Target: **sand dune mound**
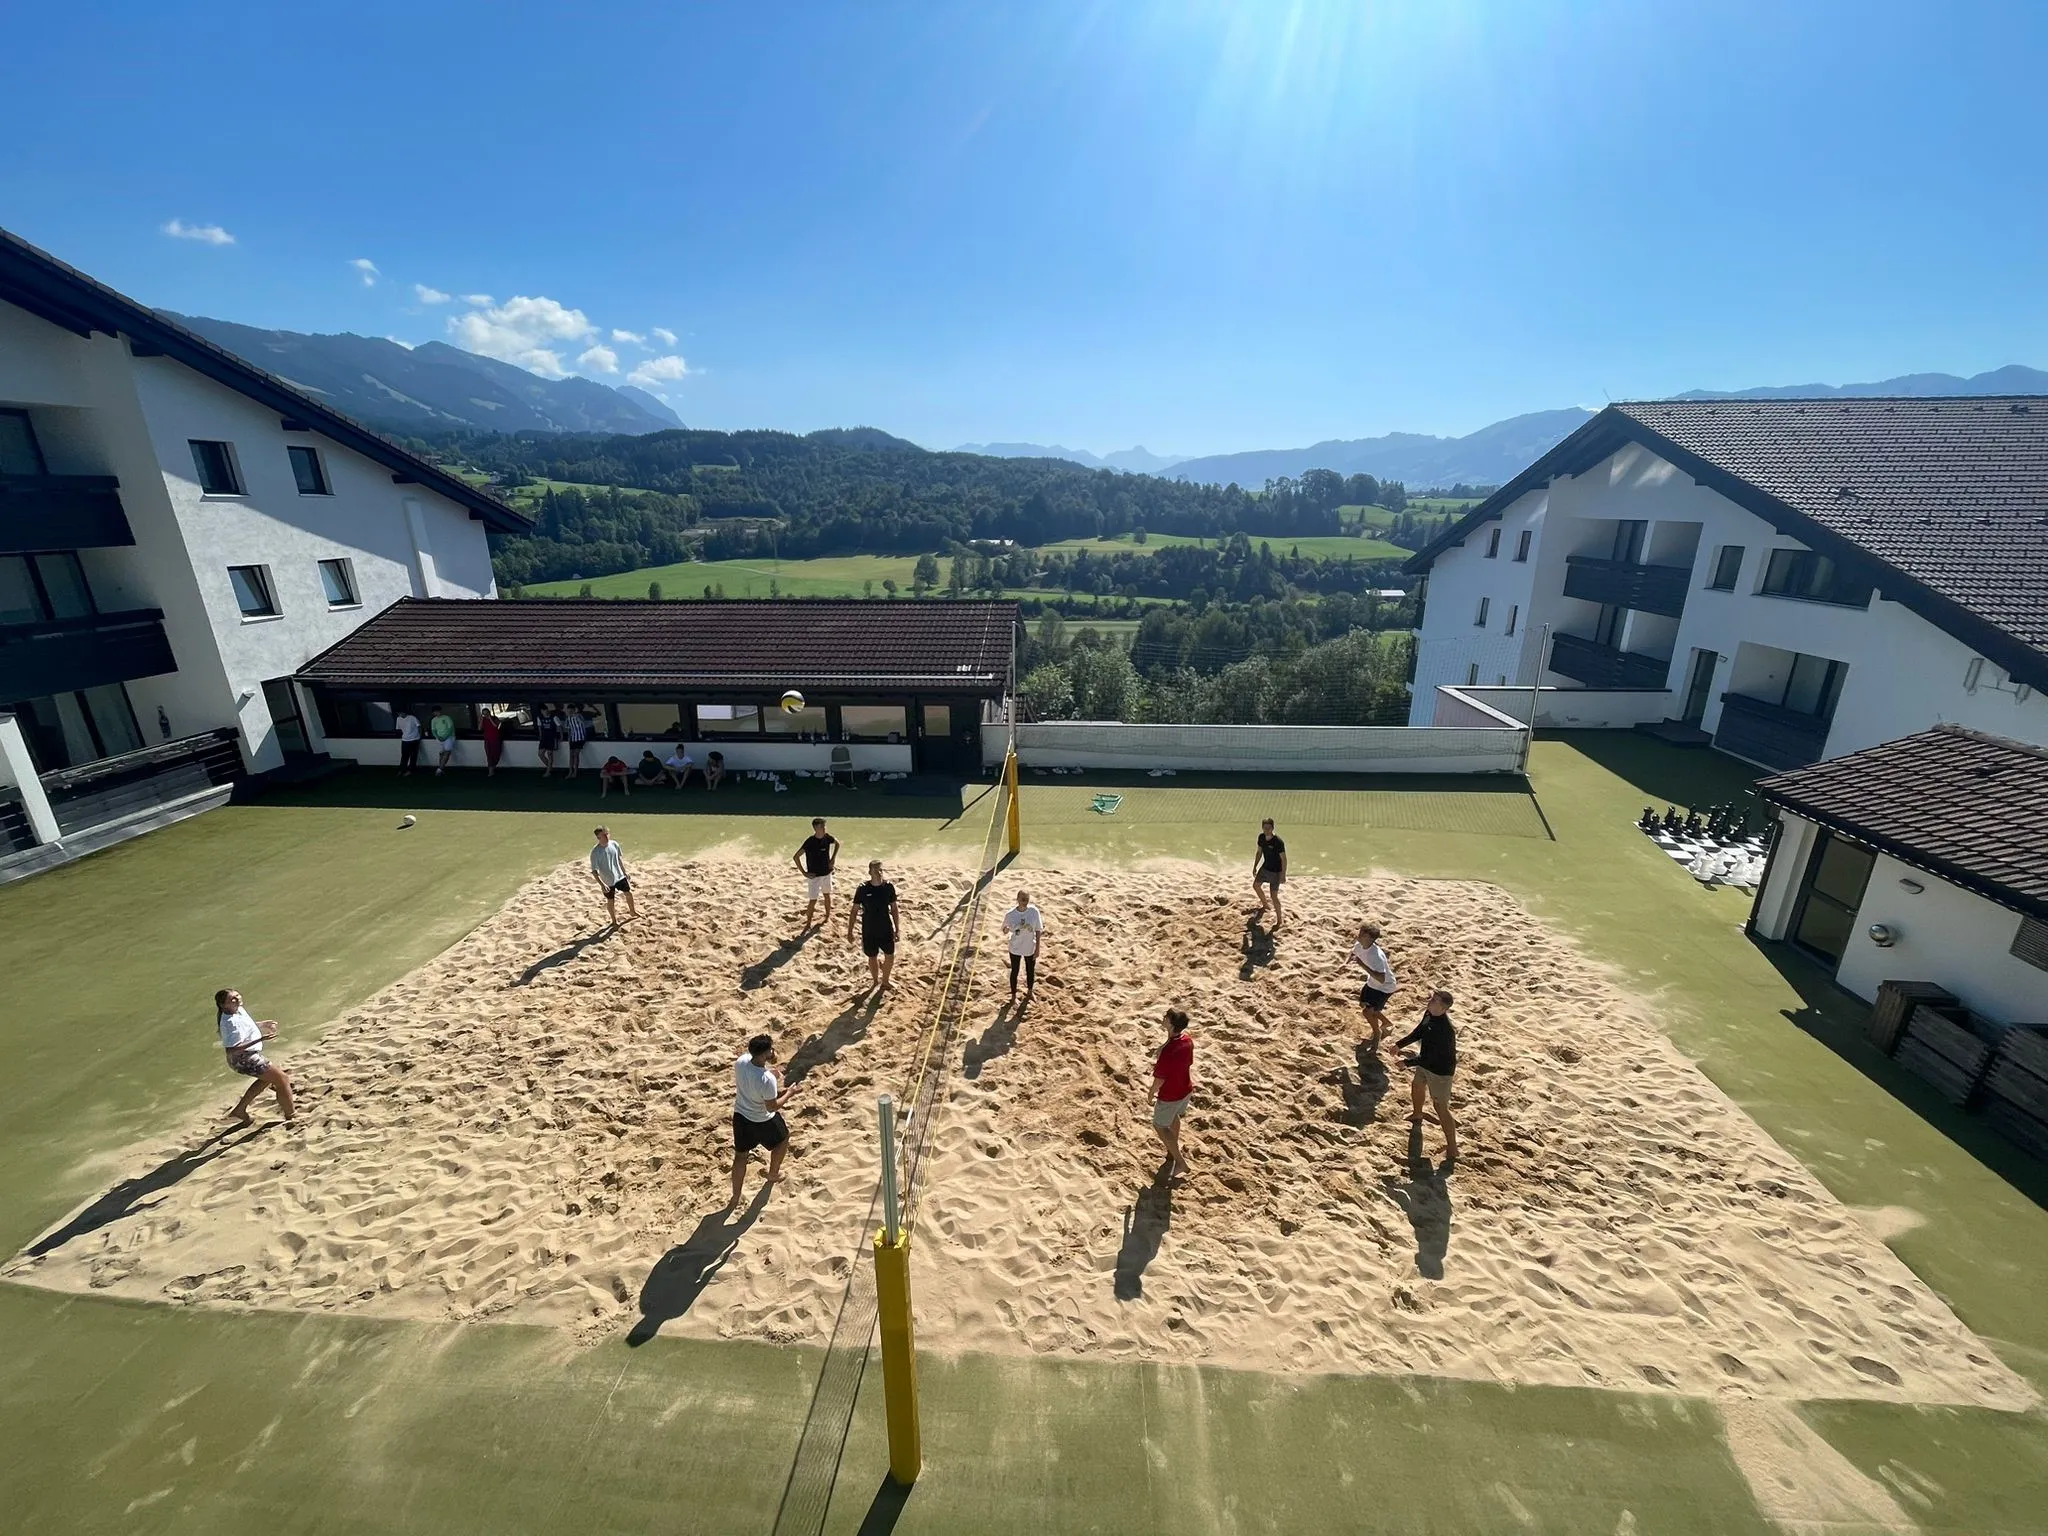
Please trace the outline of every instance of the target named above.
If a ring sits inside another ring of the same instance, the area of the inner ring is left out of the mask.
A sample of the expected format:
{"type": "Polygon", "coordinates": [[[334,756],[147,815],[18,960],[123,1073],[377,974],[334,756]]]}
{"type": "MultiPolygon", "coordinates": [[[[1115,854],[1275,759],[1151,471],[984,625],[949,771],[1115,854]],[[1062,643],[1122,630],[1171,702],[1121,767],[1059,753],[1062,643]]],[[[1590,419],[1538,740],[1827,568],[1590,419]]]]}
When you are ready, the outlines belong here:
{"type": "MultiPolygon", "coordinates": [[[[923,1347],[1202,1361],[1268,1370],[1413,1371],[1532,1382],[1796,1397],[1861,1396],[2021,1407],[2034,1398],[1881,1242],[1671,1048],[1644,1005],[1494,887],[1385,878],[1296,881],[1278,940],[1249,926],[1235,874],[1168,867],[1005,876],[988,900],[975,991],[951,1048],[920,1214],[917,1298],[923,1347]],[[1355,980],[1341,969],[1353,925],[1377,918],[1404,983],[1392,1011],[1404,1029],[1437,984],[1459,995],[1461,1162],[1444,1170],[1437,1127],[1412,1141],[1406,1073],[1361,1051],[1355,980]],[[1195,1015],[1198,1088],[1188,1127],[1192,1174],[1168,1190],[1143,1104],[1158,1013],[1176,1001],[1195,1015]],[[1040,997],[1024,1013],[1008,1005],[996,917],[1026,882],[1049,922],[1040,997]]],[[[941,864],[895,866],[908,934],[891,996],[865,1002],[865,966],[840,929],[791,942],[802,894],[773,861],[702,860],[639,865],[642,920],[599,935],[593,889],[580,862],[543,875],[451,950],[279,1057],[303,1081],[306,1125],[204,1140],[209,1126],[135,1153],[130,1178],[6,1266],[10,1279],[164,1301],[553,1324],[593,1339],[633,1332],[822,1341],[863,1238],[874,1175],[873,1096],[903,1086],[970,877],[941,864]],[[756,1029],[774,1031],[797,1080],[791,1181],[770,1199],[723,1218],[731,1057],[756,1029]]]]}

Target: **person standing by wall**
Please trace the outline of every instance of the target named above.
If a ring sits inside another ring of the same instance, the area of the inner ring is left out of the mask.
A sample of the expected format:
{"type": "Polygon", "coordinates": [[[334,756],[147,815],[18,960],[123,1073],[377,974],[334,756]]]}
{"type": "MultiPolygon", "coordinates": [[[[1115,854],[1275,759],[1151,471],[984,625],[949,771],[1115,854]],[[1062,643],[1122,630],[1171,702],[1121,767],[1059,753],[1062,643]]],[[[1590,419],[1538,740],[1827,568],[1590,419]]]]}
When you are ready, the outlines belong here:
{"type": "Polygon", "coordinates": [[[503,747],[503,723],[492,707],[484,705],[479,711],[479,723],[482,736],[487,773],[487,777],[494,777],[496,769],[502,757],[503,747]]]}
{"type": "Polygon", "coordinates": [[[422,729],[421,722],[409,706],[401,706],[395,722],[400,744],[398,773],[402,776],[410,775],[418,765],[422,739],[422,729]]]}
{"type": "Polygon", "coordinates": [[[590,736],[591,718],[582,705],[570,705],[566,711],[565,732],[568,748],[568,777],[572,779],[577,776],[584,746],[590,736]]]}
{"type": "Polygon", "coordinates": [[[1004,913],[1003,924],[1009,938],[1009,961],[1010,998],[1017,998],[1020,964],[1024,972],[1027,998],[1035,994],[1036,972],[1044,923],[1042,911],[1030,902],[1028,891],[1019,890],[1015,906],[1004,913]]]}
{"type": "Polygon", "coordinates": [[[1182,1176],[1187,1168],[1182,1146],[1183,1121],[1192,1091],[1193,1040],[1188,1033],[1189,1016],[1183,1009],[1169,1008],[1164,1016],[1168,1037],[1155,1056],[1149,1102],[1154,1129],[1168,1155],[1164,1173],[1169,1182],[1182,1176]]]}
{"type": "Polygon", "coordinates": [[[535,718],[538,753],[543,778],[550,777],[554,770],[556,755],[560,747],[562,724],[552,704],[542,704],[535,718]]]}
{"type": "Polygon", "coordinates": [[[430,721],[429,730],[436,743],[437,753],[436,776],[441,776],[453,760],[456,748],[456,724],[445,705],[438,706],[430,721]]]}

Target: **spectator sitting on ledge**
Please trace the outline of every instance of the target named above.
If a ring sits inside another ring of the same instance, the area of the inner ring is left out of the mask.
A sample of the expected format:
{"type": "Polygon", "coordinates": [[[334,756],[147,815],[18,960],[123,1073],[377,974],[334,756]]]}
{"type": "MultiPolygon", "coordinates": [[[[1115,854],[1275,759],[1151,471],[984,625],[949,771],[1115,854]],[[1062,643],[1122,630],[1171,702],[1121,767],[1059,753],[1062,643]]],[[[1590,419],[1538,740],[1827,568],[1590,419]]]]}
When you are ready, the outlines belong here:
{"type": "Polygon", "coordinates": [[[629,796],[631,787],[630,771],[623,759],[613,755],[606,759],[599,771],[601,798],[608,793],[614,782],[629,796]]]}
{"type": "Polygon", "coordinates": [[[656,786],[664,781],[665,770],[661,761],[652,750],[645,750],[636,768],[634,782],[644,786],[656,786]]]}

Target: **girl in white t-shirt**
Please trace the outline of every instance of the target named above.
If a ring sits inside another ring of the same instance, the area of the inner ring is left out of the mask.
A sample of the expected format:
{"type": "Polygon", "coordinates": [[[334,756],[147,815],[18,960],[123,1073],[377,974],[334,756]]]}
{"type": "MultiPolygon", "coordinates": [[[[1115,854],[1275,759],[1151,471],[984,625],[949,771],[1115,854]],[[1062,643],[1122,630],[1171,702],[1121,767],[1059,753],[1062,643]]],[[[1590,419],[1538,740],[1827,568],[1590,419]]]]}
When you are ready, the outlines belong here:
{"type": "Polygon", "coordinates": [[[1366,922],[1361,925],[1357,941],[1350,951],[1347,964],[1357,964],[1366,973],[1359,1000],[1371,1032],[1370,1047],[1377,1054],[1389,1023],[1383,1010],[1399,983],[1380,941],[1382,930],[1377,924],[1366,922]]]}
{"type": "Polygon", "coordinates": [[[1024,971],[1027,997],[1035,995],[1036,969],[1044,923],[1042,912],[1031,902],[1027,891],[1020,891],[1015,906],[1004,914],[1003,925],[1009,937],[1010,971],[1010,995],[1013,1000],[1017,997],[1020,965],[1024,971]]]}
{"type": "Polygon", "coordinates": [[[242,1126],[252,1123],[249,1106],[267,1086],[275,1093],[286,1124],[295,1125],[295,1102],[292,1082],[282,1069],[267,1061],[262,1050],[264,1042],[276,1036],[276,1020],[254,1021],[245,1009],[240,991],[230,988],[216,992],[217,1024],[230,1069],[254,1080],[227,1118],[242,1126]]]}

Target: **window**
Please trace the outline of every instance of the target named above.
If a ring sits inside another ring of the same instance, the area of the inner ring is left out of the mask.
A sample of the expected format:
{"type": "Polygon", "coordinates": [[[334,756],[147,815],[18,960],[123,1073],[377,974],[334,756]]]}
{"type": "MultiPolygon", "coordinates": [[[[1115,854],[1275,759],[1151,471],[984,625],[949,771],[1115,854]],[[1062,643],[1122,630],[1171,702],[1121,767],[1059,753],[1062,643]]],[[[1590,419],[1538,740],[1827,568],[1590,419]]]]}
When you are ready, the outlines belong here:
{"type": "Polygon", "coordinates": [[[1518,621],[1519,605],[1511,605],[1504,630],[1505,635],[1511,636],[1515,634],[1518,621]]]}
{"type": "Polygon", "coordinates": [[[1871,585],[1840,571],[1831,559],[1809,550],[1788,548],[1771,550],[1760,590],[1765,595],[1859,607],[1866,606],[1872,593],[1871,585]]]}
{"type": "Polygon", "coordinates": [[[47,472],[31,422],[25,410],[0,410],[0,474],[17,475],[41,475],[47,472]]]}
{"type": "Polygon", "coordinates": [[[790,737],[798,736],[823,737],[827,727],[827,715],[823,706],[808,706],[792,713],[779,708],[768,711],[763,721],[767,735],[790,737]]]}
{"type": "Polygon", "coordinates": [[[1502,530],[1496,525],[1489,530],[1489,539],[1485,557],[1490,559],[1498,557],[1502,530]]]}
{"type": "Polygon", "coordinates": [[[1719,547],[1710,585],[1710,590],[1733,591],[1736,587],[1745,553],[1744,546],[1728,545],[1719,547]]]}
{"type": "Polygon", "coordinates": [[[1804,654],[1796,654],[1778,703],[1784,708],[1823,720],[1831,720],[1848,670],[1846,663],[1804,654]]]}
{"type": "Polygon", "coordinates": [[[1479,665],[1475,662],[1468,665],[1467,676],[1465,680],[1467,686],[1477,685],[1479,676],[1479,665]]]}
{"type": "Polygon", "coordinates": [[[952,706],[944,704],[927,703],[922,706],[922,729],[925,737],[947,737],[951,735],[952,706]]]}
{"type": "Polygon", "coordinates": [[[324,472],[324,468],[317,450],[310,446],[288,445],[288,454],[299,493],[303,495],[330,495],[331,491],[324,472]]]}
{"type": "Polygon", "coordinates": [[[228,574],[240,612],[245,619],[276,617],[279,611],[274,599],[268,571],[263,566],[250,566],[228,567],[228,574]]]}
{"type": "Polygon", "coordinates": [[[230,496],[244,494],[230,443],[216,441],[189,440],[200,487],[204,494],[230,496]]]}
{"type": "Polygon", "coordinates": [[[1534,530],[1524,529],[1519,534],[1514,558],[1516,562],[1526,563],[1530,554],[1534,530]]]}
{"type": "Polygon", "coordinates": [[[342,608],[358,606],[360,601],[355,585],[351,560],[344,558],[319,560],[320,574],[329,608],[342,608]]]}
{"type": "Polygon", "coordinates": [[[634,740],[682,741],[689,737],[683,726],[683,711],[679,705],[671,703],[629,702],[616,705],[620,730],[624,738],[634,740]]]}
{"type": "Polygon", "coordinates": [[[702,704],[695,707],[699,737],[758,736],[761,730],[761,710],[757,704],[702,704]]]}
{"type": "Polygon", "coordinates": [[[902,739],[906,731],[906,713],[903,706],[846,705],[841,708],[841,729],[844,736],[854,739],[873,740],[902,739]]]}
{"type": "Polygon", "coordinates": [[[97,611],[76,552],[66,551],[48,554],[0,557],[0,623],[26,623],[88,616],[97,611]]]}
{"type": "Polygon", "coordinates": [[[1636,564],[1640,561],[1647,530],[1647,520],[1624,520],[1617,522],[1610,556],[1616,564],[1636,564]]]}
{"type": "Polygon", "coordinates": [[[1475,621],[1475,627],[1485,627],[1488,621],[1490,598],[1483,596],[1479,599],[1475,621]]]}

